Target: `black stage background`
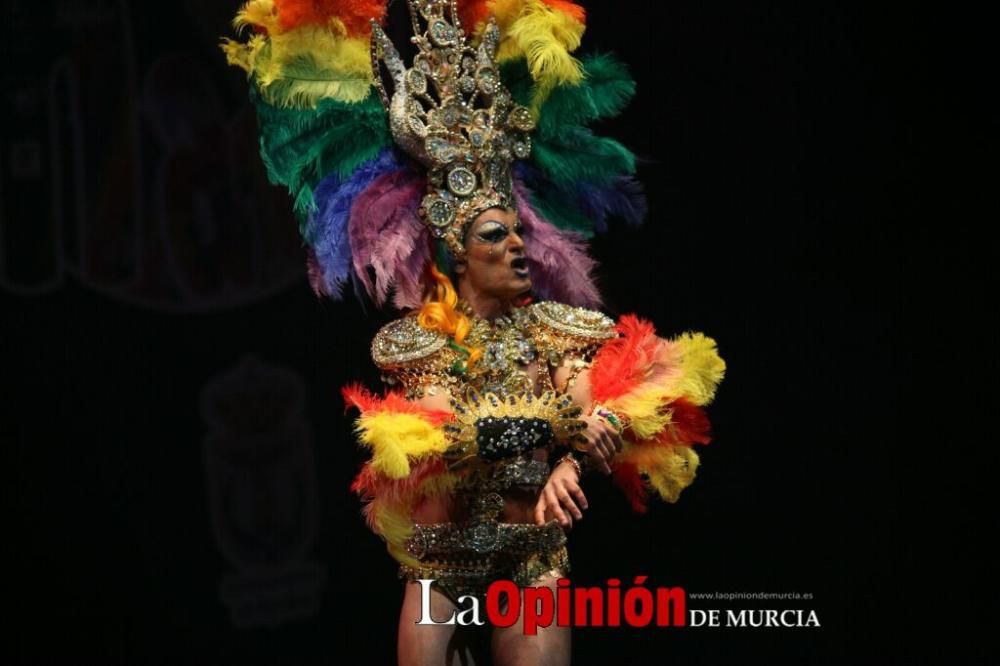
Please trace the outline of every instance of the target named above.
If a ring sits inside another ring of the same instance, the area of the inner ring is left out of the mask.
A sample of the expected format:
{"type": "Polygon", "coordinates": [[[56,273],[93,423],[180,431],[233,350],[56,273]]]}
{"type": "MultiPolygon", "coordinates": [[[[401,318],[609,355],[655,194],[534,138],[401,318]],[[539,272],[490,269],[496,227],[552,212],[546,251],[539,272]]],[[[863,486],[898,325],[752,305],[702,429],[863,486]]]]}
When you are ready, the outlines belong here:
{"type": "MultiPolygon", "coordinates": [[[[400,590],[392,561],[363,523],[349,484],[361,460],[338,387],[356,379],[377,386],[367,344],[387,316],[357,302],[317,302],[305,283],[302,257],[284,193],[265,184],[242,72],[227,67],[217,45],[238,3],[66,2],[4,3],[4,41],[18,67],[5,95],[2,267],[7,410],[9,534],[17,620],[4,646],[12,662],[226,664],[392,664],[400,590]]],[[[914,37],[904,16],[886,22],[862,9],[818,5],[591,2],[584,50],[612,50],[631,65],[640,92],[623,116],[602,128],[639,152],[651,212],[642,228],[616,228],[593,243],[609,313],[637,312],[653,320],[663,335],[698,329],[716,338],[729,371],[711,411],[715,432],[696,482],[676,505],[658,505],[639,517],[603,478],[587,483],[592,508],[571,536],[575,584],[648,574],[652,585],[682,586],[689,592],[800,592],[814,596],[804,601],[689,601],[689,608],[814,608],[821,628],[582,629],[574,633],[575,664],[788,664],[937,663],[944,656],[910,641],[928,611],[902,582],[917,548],[902,538],[900,493],[907,466],[893,463],[900,392],[913,376],[899,341],[898,314],[916,302],[904,285],[905,251],[893,223],[912,214],[917,144],[903,99],[918,85],[905,49],[914,37]]]]}

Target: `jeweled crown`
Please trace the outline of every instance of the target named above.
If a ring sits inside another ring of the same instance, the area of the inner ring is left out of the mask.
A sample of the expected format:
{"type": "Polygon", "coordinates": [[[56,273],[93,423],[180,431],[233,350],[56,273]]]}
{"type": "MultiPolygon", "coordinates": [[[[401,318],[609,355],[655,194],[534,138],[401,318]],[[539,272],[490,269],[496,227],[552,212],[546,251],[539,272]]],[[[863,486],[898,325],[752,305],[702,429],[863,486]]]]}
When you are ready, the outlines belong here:
{"type": "Polygon", "coordinates": [[[399,147],[427,167],[428,190],[419,212],[434,235],[446,242],[450,252],[458,259],[464,256],[464,231],[477,214],[490,207],[513,208],[511,162],[529,157],[531,147],[530,131],[535,127],[534,117],[526,107],[516,104],[502,83],[495,59],[500,33],[492,16],[487,22],[478,45],[474,47],[462,27],[454,0],[408,0],[414,35],[411,39],[418,49],[411,68],[406,68],[398,51],[381,28],[373,21],[371,44],[375,83],[388,113],[392,134],[399,147]],[[379,62],[383,62],[392,79],[393,89],[391,100],[386,91],[379,62]]]}

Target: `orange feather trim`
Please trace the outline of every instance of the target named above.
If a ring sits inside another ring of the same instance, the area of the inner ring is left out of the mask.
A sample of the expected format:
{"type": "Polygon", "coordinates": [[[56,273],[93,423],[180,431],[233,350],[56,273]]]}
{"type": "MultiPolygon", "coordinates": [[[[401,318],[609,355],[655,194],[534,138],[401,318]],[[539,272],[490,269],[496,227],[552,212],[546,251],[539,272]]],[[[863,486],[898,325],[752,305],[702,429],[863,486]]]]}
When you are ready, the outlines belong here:
{"type": "Polygon", "coordinates": [[[274,6],[277,11],[281,28],[285,31],[308,25],[327,25],[332,17],[341,20],[346,27],[348,36],[366,36],[371,33],[369,20],[373,18],[380,23],[384,20],[386,8],[385,0],[274,0],[274,6]]]}
{"type": "Polygon", "coordinates": [[[448,472],[447,466],[443,459],[435,458],[421,461],[413,464],[411,473],[406,477],[398,479],[390,478],[373,470],[371,463],[366,463],[351,484],[351,490],[359,495],[362,501],[368,502],[377,497],[392,502],[398,502],[410,499],[416,495],[421,485],[428,479],[448,472]]]}
{"type": "Polygon", "coordinates": [[[631,314],[622,316],[616,327],[621,336],[605,343],[595,356],[590,372],[590,379],[593,397],[596,402],[605,402],[622,396],[637,388],[640,384],[648,380],[646,375],[653,366],[663,340],[657,337],[652,323],[631,314]]]}
{"type": "Polygon", "coordinates": [[[360,384],[352,384],[342,388],[342,393],[347,409],[356,408],[364,414],[372,412],[387,412],[412,414],[424,417],[434,426],[438,426],[452,420],[453,416],[450,412],[442,410],[430,410],[406,399],[401,393],[394,391],[388,391],[384,397],[380,397],[369,391],[360,384]]]}
{"type": "Polygon", "coordinates": [[[542,0],[545,4],[554,9],[568,15],[576,21],[583,24],[586,24],[586,10],[581,6],[573,2],[566,0],[542,0]]]}

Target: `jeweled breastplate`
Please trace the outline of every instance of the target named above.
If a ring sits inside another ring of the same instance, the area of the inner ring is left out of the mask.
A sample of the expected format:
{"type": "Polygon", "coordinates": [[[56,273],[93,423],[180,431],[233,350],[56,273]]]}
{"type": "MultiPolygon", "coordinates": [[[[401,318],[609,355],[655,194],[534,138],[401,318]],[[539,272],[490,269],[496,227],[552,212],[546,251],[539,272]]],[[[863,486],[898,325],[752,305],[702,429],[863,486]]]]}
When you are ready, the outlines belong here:
{"type": "MultiPolygon", "coordinates": [[[[531,365],[539,356],[537,348],[528,328],[529,320],[525,309],[515,309],[510,314],[498,317],[492,323],[482,319],[473,319],[473,324],[465,342],[467,346],[480,349],[483,357],[466,372],[467,384],[482,393],[493,393],[501,397],[536,392],[535,382],[529,370],[531,365]]],[[[548,372],[538,371],[538,379],[543,381],[548,372]]],[[[549,381],[540,387],[548,388],[549,381]]]]}

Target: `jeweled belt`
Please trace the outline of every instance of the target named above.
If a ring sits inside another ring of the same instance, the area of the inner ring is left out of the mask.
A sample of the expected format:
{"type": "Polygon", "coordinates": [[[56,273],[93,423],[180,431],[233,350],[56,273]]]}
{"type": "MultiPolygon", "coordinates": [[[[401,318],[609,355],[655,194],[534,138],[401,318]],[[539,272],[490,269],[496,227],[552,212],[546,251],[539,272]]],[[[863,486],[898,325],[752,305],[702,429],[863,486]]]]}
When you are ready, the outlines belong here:
{"type": "Polygon", "coordinates": [[[406,552],[419,559],[429,558],[442,561],[462,559],[470,555],[515,554],[551,551],[566,544],[566,536],[557,521],[553,521],[541,526],[528,523],[501,523],[494,520],[480,520],[467,524],[445,523],[414,525],[414,533],[405,543],[406,552]]]}

